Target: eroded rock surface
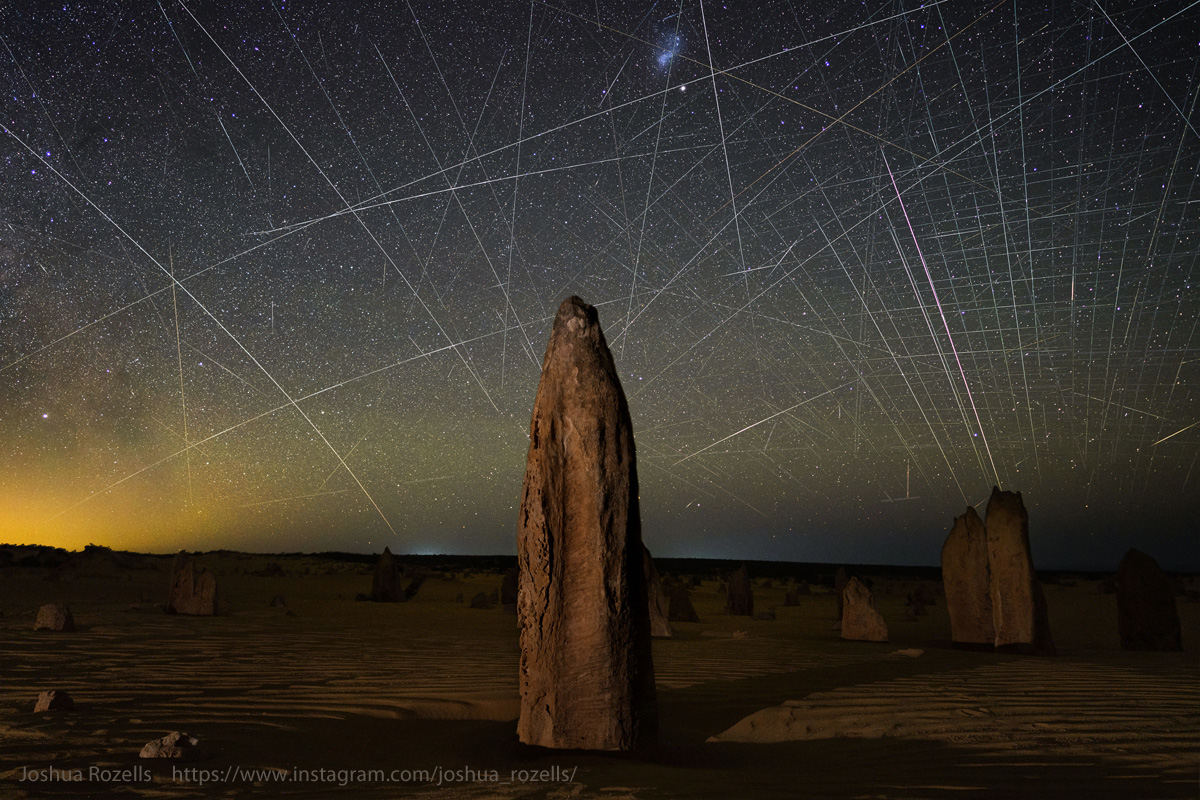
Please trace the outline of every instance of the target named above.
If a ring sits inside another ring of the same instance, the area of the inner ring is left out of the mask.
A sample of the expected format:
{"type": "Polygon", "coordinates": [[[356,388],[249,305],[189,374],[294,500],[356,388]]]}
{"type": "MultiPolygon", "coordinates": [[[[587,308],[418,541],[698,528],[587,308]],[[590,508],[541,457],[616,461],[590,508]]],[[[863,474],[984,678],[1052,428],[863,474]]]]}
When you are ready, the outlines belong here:
{"type": "Polygon", "coordinates": [[[521,743],[553,748],[629,750],[648,743],[655,735],[657,723],[647,592],[644,578],[634,441],[627,403],[594,308],[574,296],[562,302],[552,329],[531,420],[530,441],[518,523],[521,710],[517,729],[521,743]]]}

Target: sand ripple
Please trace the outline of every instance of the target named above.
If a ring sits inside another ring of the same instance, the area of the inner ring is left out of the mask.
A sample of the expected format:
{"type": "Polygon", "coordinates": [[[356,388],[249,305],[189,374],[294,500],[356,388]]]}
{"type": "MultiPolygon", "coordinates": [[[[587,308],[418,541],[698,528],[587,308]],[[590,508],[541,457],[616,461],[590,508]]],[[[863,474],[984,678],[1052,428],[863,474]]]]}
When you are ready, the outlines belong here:
{"type": "Polygon", "coordinates": [[[1193,774],[1200,745],[1200,670],[1193,668],[1162,675],[1128,667],[1073,663],[1058,659],[1015,659],[950,673],[907,677],[814,693],[801,700],[756,712],[708,741],[713,742],[775,742],[843,737],[888,737],[933,739],[955,745],[1028,754],[1034,764],[1041,749],[1051,747],[1057,752],[1104,757],[1140,764],[1154,764],[1161,770],[1193,774]]]}

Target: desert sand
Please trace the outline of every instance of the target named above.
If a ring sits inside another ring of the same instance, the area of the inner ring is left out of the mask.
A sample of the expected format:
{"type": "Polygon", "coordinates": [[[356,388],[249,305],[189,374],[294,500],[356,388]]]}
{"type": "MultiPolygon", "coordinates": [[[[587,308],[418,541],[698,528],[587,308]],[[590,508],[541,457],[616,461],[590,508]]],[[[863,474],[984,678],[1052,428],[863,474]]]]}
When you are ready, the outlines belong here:
{"type": "Polygon", "coordinates": [[[795,608],[783,605],[789,580],[754,578],[755,609],[776,609],[774,621],[728,615],[718,576],[710,575],[691,591],[699,623],[673,623],[675,637],[652,642],[660,718],[659,745],[639,754],[616,755],[535,749],[517,743],[517,620],[500,606],[481,611],[455,599],[499,589],[504,571],[435,571],[408,603],[357,602],[355,596],[372,590],[373,564],[315,557],[207,553],[197,559],[219,579],[222,613],[214,618],[165,614],[170,556],[76,557],[63,566],[0,566],[0,797],[320,797],[617,798],[732,797],[951,798],[978,797],[1196,797],[1200,744],[1200,605],[1179,597],[1183,653],[1124,652],[1117,636],[1116,599],[1087,577],[1043,582],[1059,656],[1041,657],[954,650],[940,580],[924,580],[940,594],[926,615],[906,620],[905,599],[918,581],[882,568],[862,568],[889,628],[889,643],[842,641],[837,630],[832,566],[795,608]],[[142,746],[175,730],[201,738],[206,757],[183,763],[138,758],[142,746]],[[39,606],[52,602],[70,603],[78,629],[74,634],[32,630],[39,606]],[[32,713],[41,690],[67,691],[76,703],[70,711],[32,713]]]}

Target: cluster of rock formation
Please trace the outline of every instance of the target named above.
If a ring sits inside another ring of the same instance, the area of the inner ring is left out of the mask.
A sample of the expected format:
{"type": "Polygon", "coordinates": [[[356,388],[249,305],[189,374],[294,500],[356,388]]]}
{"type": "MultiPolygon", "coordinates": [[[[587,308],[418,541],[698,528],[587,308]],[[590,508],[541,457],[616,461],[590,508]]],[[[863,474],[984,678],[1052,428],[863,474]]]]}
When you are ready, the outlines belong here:
{"type": "MultiPolygon", "coordinates": [[[[890,639],[887,626],[875,604],[874,598],[867,583],[855,576],[850,576],[844,567],[838,567],[834,577],[834,587],[837,603],[838,620],[832,628],[841,632],[841,638],[848,640],[886,642],[890,639]]],[[[801,588],[797,589],[795,599],[790,593],[786,599],[788,604],[798,604],[798,595],[809,593],[808,584],[803,582],[801,588]]]]}
{"type": "Polygon", "coordinates": [[[147,743],[139,753],[139,757],[144,759],[155,758],[163,758],[181,760],[192,760],[202,757],[204,750],[200,739],[185,732],[176,731],[156,740],[147,743]]]}
{"type": "Polygon", "coordinates": [[[848,579],[846,571],[843,567],[839,567],[835,572],[834,586],[837,603],[837,611],[839,626],[843,615],[844,607],[844,600],[843,595],[848,583],[848,579]]]}
{"type": "Polygon", "coordinates": [[[1039,655],[1054,655],[1055,649],[1050,631],[1045,598],[1032,563],[1028,533],[1028,516],[1020,493],[1004,491],[995,486],[982,522],[972,507],[956,520],[942,550],[942,575],[955,646],[975,649],[993,647],[997,650],[1039,655]]]}
{"type": "Polygon", "coordinates": [[[66,711],[74,709],[74,702],[71,696],[66,691],[56,690],[41,691],[34,709],[34,713],[40,713],[54,711],[66,711]]]}
{"type": "Polygon", "coordinates": [[[649,742],[656,735],[657,717],[633,432],[627,403],[594,308],[573,296],[560,305],[546,351],[530,427],[530,443],[518,519],[520,657],[519,684],[521,700],[518,735],[522,743],[547,747],[629,751],[649,742]]]}
{"type": "Polygon", "coordinates": [[[40,607],[34,626],[34,630],[46,630],[60,632],[76,632],[75,622],[69,606],[61,604],[47,604],[40,607]]]}
{"type": "Polygon", "coordinates": [[[172,565],[171,584],[167,608],[168,613],[204,616],[212,616],[218,613],[217,581],[214,574],[201,567],[185,552],[181,551],[176,556],[172,565]]]}
{"type": "Polygon", "coordinates": [[[1046,602],[1032,562],[1028,533],[1028,517],[1020,493],[1001,491],[997,486],[993,492],[987,508],[985,525],[988,548],[991,594],[996,649],[1041,655],[1054,655],[1055,649],[1050,633],[1046,602]]]}
{"type": "Polygon", "coordinates": [[[673,585],[670,590],[669,599],[668,618],[670,622],[677,622],[692,623],[699,622],[699,618],[691,601],[689,588],[686,583],[679,582],[673,585]]]}
{"type": "Polygon", "coordinates": [[[927,608],[937,604],[936,597],[932,589],[926,583],[920,583],[909,593],[906,600],[906,604],[912,611],[914,616],[919,616],[927,614],[927,608]]]}
{"type": "Polygon", "coordinates": [[[753,616],[754,610],[753,588],[744,564],[730,575],[728,585],[726,610],[729,614],[738,615],[753,616]]]}
{"type": "Polygon", "coordinates": [[[841,637],[848,640],[888,642],[888,629],[880,613],[877,609],[869,588],[856,577],[850,577],[847,582],[840,596],[842,600],[841,637]]]}
{"type": "Polygon", "coordinates": [[[941,552],[942,575],[954,646],[963,649],[992,649],[995,641],[991,595],[988,547],[984,524],[973,507],[968,507],[964,514],[956,518],[941,552]]]}
{"type": "Polygon", "coordinates": [[[649,550],[643,544],[643,576],[647,591],[647,597],[651,636],[657,638],[673,638],[673,630],[670,623],[668,603],[662,580],[655,566],[649,550]]]}
{"type": "Polygon", "coordinates": [[[811,590],[807,580],[801,580],[792,588],[787,591],[785,595],[785,606],[792,607],[799,606],[800,602],[799,598],[802,596],[807,596],[811,595],[811,590]]]}
{"type": "Polygon", "coordinates": [[[413,577],[406,589],[403,585],[404,568],[386,546],[377,563],[373,579],[371,594],[365,598],[375,602],[404,602],[415,596],[424,579],[424,575],[419,574],[413,577]]]}
{"type": "Polygon", "coordinates": [[[1130,650],[1163,651],[1182,651],[1181,627],[1173,588],[1167,575],[1163,572],[1154,558],[1136,549],[1130,549],[1120,561],[1114,581],[1117,599],[1118,629],[1122,648],[1130,650]]]}
{"type": "Polygon", "coordinates": [[[399,566],[389,547],[385,547],[377,563],[373,579],[370,599],[375,602],[399,602],[403,596],[401,584],[399,566]]]}
{"type": "Polygon", "coordinates": [[[519,578],[519,571],[516,567],[506,571],[501,585],[499,599],[506,612],[515,614],[518,600],[519,578]]]}

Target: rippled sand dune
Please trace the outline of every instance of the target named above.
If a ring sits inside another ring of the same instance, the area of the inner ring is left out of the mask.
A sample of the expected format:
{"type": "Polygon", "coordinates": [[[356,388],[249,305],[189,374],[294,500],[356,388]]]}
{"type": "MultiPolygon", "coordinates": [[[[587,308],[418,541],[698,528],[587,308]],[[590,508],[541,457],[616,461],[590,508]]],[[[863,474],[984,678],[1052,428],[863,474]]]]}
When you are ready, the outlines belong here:
{"type": "Polygon", "coordinates": [[[223,615],[212,619],[162,614],[169,560],[146,559],[141,570],[98,565],[75,569],[3,568],[0,579],[0,797],[136,796],[457,797],[828,797],[1099,796],[1195,797],[1200,753],[1200,605],[1180,602],[1187,653],[1125,653],[1116,645],[1115,600],[1089,583],[1046,587],[1060,657],[1041,659],[950,650],[944,603],[914,622],[904,620],[903,600],[913,583],[877,577],[875,594],[893,635],[890,644],[843,642],[833,628],[835,599],[819,589],[793,609],[782,605],[785,587],[756,588],[756,606],[778,610],[774,621],[725,616],[717,582],[707,581],[693,593],[701,623],[676,625],[677,637],[653,645],[663,731],[659,748],[638,756],[546,752],[523,748],[515,740],[517,620],[500,609],[474,610],[454,599],[499,587],[497,574],[433,576],[408,604],[354,602],[370,585],[369,569],[314,559],[288,559],[283,577],[257,577],[267,559],[230,554],[200,557],[219,576],[223,615]],[[206,741],[208,756],[185,767],[214,774],[172,772],[172,764],[137,759],[141,745],[174,730],[186,730],[206,741]],[[34,632],[32,622],[42,602],[71,602],[80,631],[72,634],[34,632]],[[67,690],[77,702],[74,711],[33,715],[34,700],[43,689],[67,690]],[[123,770],[142,770],[131,778],[104,780],[123,770]],[[287,607],[271,607],[274,595],[284,595],[287,607]]]}
{"type": "Polygon", "coordinates": [[[1046,750],[1155,766],[1186,782],[1193,782],[1200,746],[1200,684],[1194,671],[1167,672],[1048,659],[1022,659],[933,675],[921,675],[820,692],[751,715],[709,741],[718,742],[766,742],[845,737],[930,739],[980,749],[1002,748],[1034,757],[1046,750]]]}

